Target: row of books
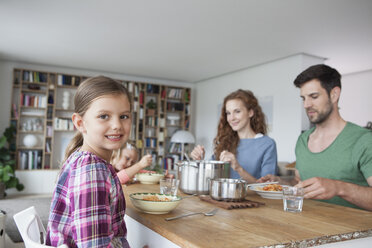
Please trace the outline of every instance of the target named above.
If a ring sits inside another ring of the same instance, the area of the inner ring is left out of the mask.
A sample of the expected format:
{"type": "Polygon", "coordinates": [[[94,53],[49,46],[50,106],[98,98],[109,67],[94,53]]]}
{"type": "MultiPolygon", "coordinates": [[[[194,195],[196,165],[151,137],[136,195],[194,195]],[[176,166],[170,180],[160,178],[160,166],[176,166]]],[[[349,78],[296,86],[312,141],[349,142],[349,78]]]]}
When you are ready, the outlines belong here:
{"type": "Polygon", "coordinates": [[[37,95],[26,93],[21,93],[20,98],[21,102],[21,106],[32,107],[45,108],[47,105],[47,97],[45,96],[37,95]]]}
{"type": "Polygon", "coordinates": [[[182,103],[172,102],[168,102],[167,105],[167,111],[183,111],[184,109],[184,104],[182,103]]]}
{"type": "Polygon", "coordinates": [[[24,170],[41,169],[42,167],[42,151],[40,150],[31,150],[27,151],[20,151],[19,154],[19,161],[20,169],[24,170]]]}
{"type": "Polygon", "coordinates": [[[171,88],[169,89],[168,90],[168,98],[182,99],[182,95],[183,89],[179,89],[171,88]]]}
{"type": "Polygon", "coordinates": [[[148,148],[156,148],[157,139],[155,138],[145,138],[145,147],[148,148]]]}
{"type": "Polygon", "coordinates": [[[54,121],[54,129],[56,130],[60,130],[71,131],[75,130],[75,128],[71,119],[55,118],[54,121]]]}
{"type": "Polygon", "coordinates": [[[178,153],[182,152],[182,145],[179,143],[172,143],[174,142],[170,143],[169,150],[170,153],[178,153]]]}
{"type": "MultiPolygon", "coordinates": [[[[22,77],[23,81],[28,82],[37,82],[46,83],[48,81],[47,78],[47,73],[38,72],[28,71],[23,71],[23,75],[22,77]]],[[[15,79],[17,80],[17,78],[15,79]]],[[[17,83],[17,81],[15,82],[17,83]]]]}
{"type": "Polygon", "coordinates": [[[64,75],[59,74],[58,76],[57,83],[58,85],[62,85],[77,86],[80,84],[81,78],[79,77],[74,76],[64,75]]]}
{"type": "Polygon", "coordinates": [[[134,82],[127,82],[127,86],[126,86],[129,92],[133,94],[132,95],[135,97],[138,97],[140,92],[139,85],[134,82]]]}
{"type": "Polygon", "coordinates": [[[159,85],[157,85],[147,84],[146,91],[148,93],[158,94],[160,89],[159,85]]]}
{"type": "Polygon", "coordinates": [[[158,120],[159,118],[157,117],[150,116],[146,117],[146,119],[145,124],[149,126],[157,126],[158,124],[158,120]]]}
{"type": "Polygon", "coordinates": [[[179,156],[177,155],[171,155],[173,156],[169,156],[163,159],[163,168],[166,170],[176,170],[177,168],[175,164],[179,162],[179,156]]]}

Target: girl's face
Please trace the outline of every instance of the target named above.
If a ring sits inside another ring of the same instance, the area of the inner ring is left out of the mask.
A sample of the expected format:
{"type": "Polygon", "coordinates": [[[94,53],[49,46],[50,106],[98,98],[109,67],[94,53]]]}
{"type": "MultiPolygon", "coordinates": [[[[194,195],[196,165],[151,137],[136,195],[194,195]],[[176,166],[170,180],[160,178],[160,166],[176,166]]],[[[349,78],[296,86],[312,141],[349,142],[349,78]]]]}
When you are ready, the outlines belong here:
{"type": "Polygon", "coordinates": [[[118,149],[128,140],[130,134],[131,124],[131,117],[130,104],[128,99],[125,95],[119,94],[121,95],[105,95],[96,99],[93,101],[83,117],[82,117],[74,112],[73,119],[74,123],[77,128],[83,135],[84,140],[82,150],[90,151],[109,162],[113,150],[118,149]]]}
{"type": "Polygon", "coordinates": [[[123,169],[127,168],[133,165],[133,164],[137,162],[138,157],[137,152],[135,149],[130,149],[126,148],[124,149],[123,149],[120,156],[117,161],[114,161],[114,165],[117,170],[119,171],[123,169]]]}
{"type": "Polygon", "coordinates": [[[239,99],[234,99],[226,101],[226,107],[225,105],[226,111],[226,115],[227,121],[232,129],[237,132],[243,132],[248,130],[251,129],[250,124],[250,119],[253,115],[253,111],[252,110],[248,111],[243,102],[239,99]]]}

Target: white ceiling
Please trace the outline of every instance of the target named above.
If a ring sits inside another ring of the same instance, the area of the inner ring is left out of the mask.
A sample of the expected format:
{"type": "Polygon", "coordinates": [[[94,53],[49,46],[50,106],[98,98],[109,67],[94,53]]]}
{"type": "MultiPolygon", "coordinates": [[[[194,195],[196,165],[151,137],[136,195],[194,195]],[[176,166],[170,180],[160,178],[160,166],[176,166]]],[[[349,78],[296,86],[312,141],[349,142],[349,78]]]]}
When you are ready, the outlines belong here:
{"type": "Polygon", "coordinates": [[[66,0],[62,1],[40,0],[0,0],[0,59],[60,66],[114,72],[130,75],[190,82],[194,82],[299,53],[304,53],[327,58],[326,63],[338,69],[342,74],[372,69],[372,1],[368,0],[206,0],[104,0],[66,0]]]}

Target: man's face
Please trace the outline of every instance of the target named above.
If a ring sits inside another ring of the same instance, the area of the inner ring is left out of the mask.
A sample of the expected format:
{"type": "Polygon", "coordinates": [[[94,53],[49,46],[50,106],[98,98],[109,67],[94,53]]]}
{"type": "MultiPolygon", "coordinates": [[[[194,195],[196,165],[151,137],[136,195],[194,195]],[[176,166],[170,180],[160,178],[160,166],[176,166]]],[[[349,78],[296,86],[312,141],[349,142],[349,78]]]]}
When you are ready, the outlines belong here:
{"type": "Polygon", "coordinates": [[[307,82],[301,86],[300,91],[300,95],[303,100],[304,107],[306,111],[308,117],[311,123],[315,124],[319,124],[324,122],[329,117],[333,110],[333,105],[331,100],[327,92],[321,85],[320,80],[314,79],[307,82]]]}

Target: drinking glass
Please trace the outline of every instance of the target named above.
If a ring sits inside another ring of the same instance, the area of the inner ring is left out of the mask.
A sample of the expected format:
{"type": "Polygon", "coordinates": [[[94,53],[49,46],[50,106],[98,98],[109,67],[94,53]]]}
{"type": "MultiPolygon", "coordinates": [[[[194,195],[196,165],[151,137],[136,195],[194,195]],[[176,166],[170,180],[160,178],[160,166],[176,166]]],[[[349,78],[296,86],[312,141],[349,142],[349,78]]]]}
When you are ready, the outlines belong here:
{"type": "Polygon", "coordinates": [[[302,188],[293,187],[287,186],[283,186],[283,205],[284,211],[291,212],[302,212],[304,193],[304,189],[302,188]]]}
{"type": "Polygon", "coordinates": [[[177,179],[165,178],[160,180],[160,193],[163,194],[169,194],[174,196],[177,195],[178,188],[179,184],[179,180],[177,179]]]}

